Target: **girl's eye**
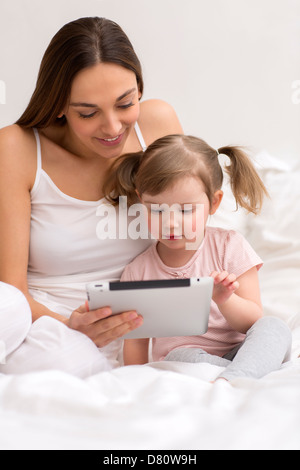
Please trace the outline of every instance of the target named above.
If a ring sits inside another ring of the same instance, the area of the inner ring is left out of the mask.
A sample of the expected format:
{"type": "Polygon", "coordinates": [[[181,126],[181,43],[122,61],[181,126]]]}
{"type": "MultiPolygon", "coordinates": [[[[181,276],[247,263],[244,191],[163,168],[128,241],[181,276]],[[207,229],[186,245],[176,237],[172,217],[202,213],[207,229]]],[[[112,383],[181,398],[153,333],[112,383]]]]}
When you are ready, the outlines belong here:
{"type": "Polygon", "coordinates": [[[166,209],[158,204],[151,204],[149,208],[148,206],[148,210],[153,214],[162,214],[165,210],[166,209]]]}
{"type": "Polygon", "coordinates": [[[155,214],[159,214],[163,213],[163,210],[161,209],[157,209],[151,208],[151,213],[155,214]]]}
{"type": "Polygon", "coordinates": [[[194,207],[189,204],[182,206],[181,213],[184,214],[192,214],[194,211],[194,207]]]}

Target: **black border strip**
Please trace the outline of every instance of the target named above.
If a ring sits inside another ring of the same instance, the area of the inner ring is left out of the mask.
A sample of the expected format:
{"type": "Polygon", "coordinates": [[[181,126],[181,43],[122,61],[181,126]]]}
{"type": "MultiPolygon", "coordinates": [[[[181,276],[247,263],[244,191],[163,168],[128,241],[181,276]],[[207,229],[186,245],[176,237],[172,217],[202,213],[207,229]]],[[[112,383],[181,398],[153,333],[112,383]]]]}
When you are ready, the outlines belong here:
{"type": "Polygon", "coordinates": [[[110,282],[109,285],[111,291],[123,290],[140,289],[170,288],[186,287],[190,286],[190,279],[166,279],[164,280],[158,280],[136,281],[118,281],[110,282]]]}

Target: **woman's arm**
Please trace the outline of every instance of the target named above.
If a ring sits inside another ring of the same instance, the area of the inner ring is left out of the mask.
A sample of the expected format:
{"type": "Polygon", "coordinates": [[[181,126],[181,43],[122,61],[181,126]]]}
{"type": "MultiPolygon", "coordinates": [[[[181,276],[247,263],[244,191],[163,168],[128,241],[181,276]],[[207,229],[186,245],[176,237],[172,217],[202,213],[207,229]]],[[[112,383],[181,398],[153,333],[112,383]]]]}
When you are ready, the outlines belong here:
{"type": "Polygon", "coordinates": [[[0,130],[0,260],[0,280],[16,287],[23,292],[27,299],[31,308],[33,321],[43,315],[48,315],[61,321],[66,320],[63,316],[51,311],[43,305],[35,301],[28,292],[27,275],[29,252],[31,205],[30,192],[34,183],[36,171],[36,145],[32,131],[24,131],[18,126],[14,125],[0,130]]]}
{"type": "Polygon", "coordinates": [[[27,271],[29,248],[31,201],[30,200],[30,191],[34,183],[34,177],[36,170],[36,163],[33,158],[36,154],[32,138],[24,131],[17,126],[11,126],[0,130],[0,257],[1,261],[0,266],[0,275],[1,281],[14,285],[28,295],[27,284],[27,271]]]}
{"type": "Polygon", "coordinates": [[[28,291],[27,274],[29,251],[31,204],[30,192],[34,183],[36,171],[36,146],[32,131],[25,131],[16,125],[5,128],[0,131],[0,260],[0,277],[1,281],[11,284],[23,292],[27,299],[31,308],[33,321],[43,315],[49,315],[63,322],[65,318],[33,300],[28,291]]]}
{"type": "Polygon", "coordinates": [[[253,267],[242,275],[237,278],[234,274],[229,274],[225,271],[220,273],[214,272],[210,275],[214,278],[213,300],[217,303],[219,309],[232,328],[242,333],[246,333],[251,326],[263,315],[263,310],[261,302],[259,283],[257,268],[253,267]]]}
{"type": "Polygon", "coordinates": [[[144,338],[142,339],[129,339],[124,341],[124,364],[127,365],[144,364],[148,362],[149,358],[148,354],[149,344],[149,338],[144,338]]]}
{"type": "Polygon", "coordinates": [[[32,131],[25,131],[15,125],[0,130],[0,260],[0,280],[16,287],[23,292],[27,299],[31,308],[33,322],[45,314],[64,323],[68,326],[84,333],[90,337],[98,347],[102,347],[141,325],[142,319],[134,312],[125,312],[119,315],[109,317],[111,312],[107,309],[100,309],[89,312],[83,306],[74,311],[69,319],[51,310],[34,300],[28,292],[27,275],[29,252],[31,205],[30,192],[34,183],[36,171],[36,144],[32,131]]]}

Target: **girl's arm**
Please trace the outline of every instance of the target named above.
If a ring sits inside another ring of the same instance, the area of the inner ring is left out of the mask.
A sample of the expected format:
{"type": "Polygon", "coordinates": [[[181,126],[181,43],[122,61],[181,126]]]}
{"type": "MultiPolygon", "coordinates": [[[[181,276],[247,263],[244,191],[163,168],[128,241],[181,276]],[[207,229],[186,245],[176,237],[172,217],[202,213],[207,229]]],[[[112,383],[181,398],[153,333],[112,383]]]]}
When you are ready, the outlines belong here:
{"type": "Polygon", "coordinates": [[[124,365],[144,364],[148,362],[149,358],[148,354],[149,344],[149,340],[150,339],[146,338],[141,339],[130,339],[124,341],[124,365]]]}
{"type": "Polygon", "coordinates": [[[225,271],[220,273],[214,272],[211,275],[214,279],[213,299],[216,303],[220,311],[232,328],[242,333],[246,333],[249,329],[263,314],[263,310],[261,302],[257,267],[253,267],[242,275],[237,278],[234,274],[229,274],[225,271]]]}

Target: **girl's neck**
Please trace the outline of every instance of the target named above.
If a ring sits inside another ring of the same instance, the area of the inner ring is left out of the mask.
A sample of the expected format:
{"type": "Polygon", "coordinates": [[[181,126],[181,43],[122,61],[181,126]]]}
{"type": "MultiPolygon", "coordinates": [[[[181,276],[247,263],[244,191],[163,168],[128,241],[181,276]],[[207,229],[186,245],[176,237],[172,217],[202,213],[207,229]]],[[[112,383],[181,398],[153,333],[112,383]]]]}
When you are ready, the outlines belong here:
{"type": "Polygon", "coordinates": [[[190,250],[184,249],[179,249],[177,250],[169,248],[162,243],[158,241],[156,248],[159,256],[161,260],[165,265],[169,267],[178,268],[186,265],[194,255],[199,247],[201,243],[199,245],[197,249],[190,250]]]}

